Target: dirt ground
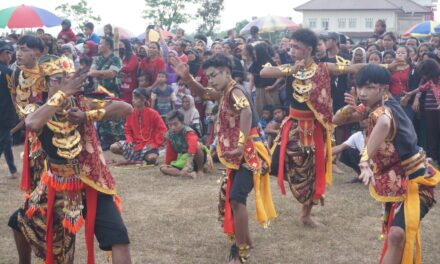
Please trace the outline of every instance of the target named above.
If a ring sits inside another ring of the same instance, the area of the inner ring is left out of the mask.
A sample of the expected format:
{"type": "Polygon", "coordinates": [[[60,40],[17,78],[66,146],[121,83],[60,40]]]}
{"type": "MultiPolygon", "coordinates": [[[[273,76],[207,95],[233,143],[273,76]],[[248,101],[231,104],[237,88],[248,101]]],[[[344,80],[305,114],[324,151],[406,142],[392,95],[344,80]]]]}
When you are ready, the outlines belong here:
{"type": "MultiPolygon", "coordinates": [[[[217,205],[220,171],[195,180],[165,177],[160,174],[158,167],[142,168],[130,167],[116,168],[110,168],[118,184],[118,192],[123,200],[123,216],[131,241],[131,252],[133,263],[180,263],[226,263],[230,245],[217,220],[217,205]]],[[[377,263],[383,242],[378,239],[381,230],[380,219],[381,207],[369,196],[367,188],[359,184],[346,183],[354,176],[354,172],[344,168],[345,174],[334,174],[334,184],[327,190],[325,207],[315,207],[313,214],[325,226],[318,229],[305,228],[298,221],[300,206],[289,192],[284,198],[280,193],[274,177],[271,181],[273,197],[279,217],[266,229],[261,228],[255,220],[254,192],[252,192],[248,201],[248,206],[250,213],[250,227],[255,246],[249,263],[296,263],[300,264],[325,263],[377,263]]],[[[19,179],[7,179],[8,170],[3,156],[0,160],[0,200],[2,204],[0,208],[0,264],[19,263],[11,232],[7,225],[10,214],[22,203],[23,195],[19,190],[19,179]]],[[[422,235],[423,263],[440,264],[440,207],[436,206],[422,222],[422,235]]],[[[83,228],[77,239],[76,263],[86,263],[86,255],[83,228]]],[[[95,239],[96,263],[106,263],[106,254],[98,249],[95,239]]],[[[21,168],[20,152],[23,147],[14,147],[17,166],[21,168]]],[[[114,159],[118,158],[106,153],[108,158],[114,159]]]]}

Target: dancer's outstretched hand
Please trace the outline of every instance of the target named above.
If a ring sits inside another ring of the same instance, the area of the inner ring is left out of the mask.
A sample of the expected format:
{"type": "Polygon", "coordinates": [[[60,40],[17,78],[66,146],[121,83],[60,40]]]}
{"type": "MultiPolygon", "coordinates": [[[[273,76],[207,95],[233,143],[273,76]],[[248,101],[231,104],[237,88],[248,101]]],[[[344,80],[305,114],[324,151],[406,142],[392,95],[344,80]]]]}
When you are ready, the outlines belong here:
{"type": "Polygon", "coordinates": [[[371,182],[373,186],[375,185],[374,174],[370,167],[369,162],[365,161],[364,161],[359,164],[360,171],[361,169],[361,173],[359,176],[359,180],[360,180],[365,184],[363,185],[367,185],[371,182]]]}

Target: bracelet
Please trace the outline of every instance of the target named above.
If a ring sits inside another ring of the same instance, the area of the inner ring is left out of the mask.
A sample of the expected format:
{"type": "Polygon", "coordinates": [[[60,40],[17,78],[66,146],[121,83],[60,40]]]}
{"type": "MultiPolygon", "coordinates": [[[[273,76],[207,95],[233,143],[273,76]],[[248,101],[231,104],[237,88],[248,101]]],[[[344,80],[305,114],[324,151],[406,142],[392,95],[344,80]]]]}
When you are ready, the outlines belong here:
{"type": "Polygon", "coordinates": [[[238,146],[244,146],[246,142],[246,139],[243,132],[241,130],[239,134],[238,146]]]}
{"type": "Polygon", "coordinates": [[[357,112],[360,113],[364,113],[366,109],[366,108],[363,104],[359,104],[356,109],[357,112]]]}
{"type": "Polygon", "coordinates": [[[389,67],[389,65],[387,64],[379,64],[379,66],[384,67],[382,68],[388,69],[389,67]]]}
{"type": "Polygon", "coordinates": [[[96,121],[100,121],[104,118],[106,111],[105,109],[98,109],[96,110],[92,110],[86,111],[86,117],[87,121],[93,122],[96,121]]]}
{"type": "Polygon", "coordinates": [[[368,153],[368,149],[366,145],[364,149],[362,152],[360,162],[368,162],[370,158],[369,157],[368,153]]]}
{"type": "Polygon", "coordinates": [[[351,116],[352,114],[352,112],[350,112],[348,106],[344,106],[344,107],[338,110],[336,114],[338,114],[343,115],[341,116],[345,118],[351,116]]]}
{"type": "Polygon", "coordinates": [[[61,107],[67,98],[66,94],[63,91],[59,90],[47,101],[47,105],[50,106],[57,107],[61,107]]]}
{"type": "Polygon", "coordinates": [[[338,67],[339,75],[343,75],[346,74],[347,66],[345,65],[338,65],[338,67]]]}

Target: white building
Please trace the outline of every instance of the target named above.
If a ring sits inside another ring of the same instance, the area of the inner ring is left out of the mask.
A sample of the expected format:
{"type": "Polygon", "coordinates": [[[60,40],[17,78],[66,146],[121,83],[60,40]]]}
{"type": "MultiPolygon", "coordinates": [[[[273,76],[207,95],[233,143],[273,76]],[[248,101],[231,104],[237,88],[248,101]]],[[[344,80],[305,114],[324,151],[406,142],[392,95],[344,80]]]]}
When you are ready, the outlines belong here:
{"type": "Polygon", "coordinates": [[[392,31],[400,34],[404,32],[411,26],[419,22],[433,18],[433,7],[437,0],[421,0],[417,1],[405,0],[340,0],[336,1],[322,0],[312,0],[295,8],[295,10],[303,13],[303,26],[315,30],[325,30],[339,32],[343,33],[355,39],[367,38],[373,34],[375,22],[379,19],[385,19],[387,26],[387,31],[392,31]]]}

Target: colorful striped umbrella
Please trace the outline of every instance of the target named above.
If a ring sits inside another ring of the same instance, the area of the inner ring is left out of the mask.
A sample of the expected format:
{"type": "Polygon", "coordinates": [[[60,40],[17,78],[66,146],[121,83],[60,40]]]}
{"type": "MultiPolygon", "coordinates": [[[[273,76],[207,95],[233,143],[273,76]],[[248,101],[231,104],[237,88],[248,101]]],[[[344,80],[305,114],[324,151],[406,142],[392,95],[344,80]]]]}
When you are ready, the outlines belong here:
{"type": "Polygon", "coordinates": [[[240,34],[250,34],[250,30],[252,26],[257,26],[259,29],[259,33],[274,32],[278,31],[291,30],[296,30],[300,28],[298,25],[288,18],[287,17],[273,16],[264,16],[266,17],[261,17],[251,22],[244,27],[240,32],[240,34]]]}
{"type": "Polygon", "coordinates": [[[434,21],[424,21],[413,26],[408,30],[404,33],[401,35],[404,37],[410,37],[421,38],[426,37],[433,34],[436,34],[435,28],[440,24],[434,21]]]}
{"type": "Polygon", "coordinates": [[[9,28],[23,28],[48,27],[52,27],[61,25],[62,20],[54,14],[46,10],[37,7],[31,6],[21,5],[19,6],[11,7],[4,9],[0,10],[0,28],[5,28],[6,26],[9,28]]]}

